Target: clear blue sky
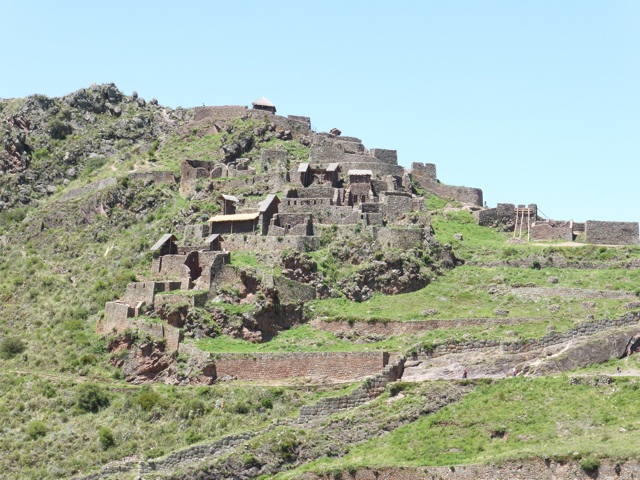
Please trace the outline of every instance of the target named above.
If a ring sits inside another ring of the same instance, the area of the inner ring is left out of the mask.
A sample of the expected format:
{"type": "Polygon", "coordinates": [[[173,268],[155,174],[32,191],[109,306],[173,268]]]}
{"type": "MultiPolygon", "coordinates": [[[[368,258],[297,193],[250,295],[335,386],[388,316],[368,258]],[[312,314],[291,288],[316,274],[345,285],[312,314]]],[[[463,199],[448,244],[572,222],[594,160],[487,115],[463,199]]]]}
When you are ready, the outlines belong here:
{"type": "Polygon", "coordinates": [[[401,165],[410,166],[413,161],[435,163],[442,182],[483,188],[486,202],[537,203],[544,214],[556,219],[640,220],[636,185],[640,180],[640,1],[479,1],[237,1],[28,1],[2,0],[0,98],[21,97],[36,93],[57,97],[94,83],[113,82],[126,93],[136,92],[170,107],[235,104],[247,105],[264,95],[277,105],[278,113],[310,116],[318,132],[337,127],[346,135],[360,137],[368,148],[397,148],[401,165]]]}

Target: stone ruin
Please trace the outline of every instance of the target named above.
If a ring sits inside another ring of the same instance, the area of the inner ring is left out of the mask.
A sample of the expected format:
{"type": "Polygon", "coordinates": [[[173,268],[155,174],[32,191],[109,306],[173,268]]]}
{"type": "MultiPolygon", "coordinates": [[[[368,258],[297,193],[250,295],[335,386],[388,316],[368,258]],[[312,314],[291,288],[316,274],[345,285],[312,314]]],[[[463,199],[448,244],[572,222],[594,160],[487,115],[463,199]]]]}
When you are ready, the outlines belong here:
{"type": "Polygon", "coordinates": [[[530,240],[558,240],[568,242],[574,242],[582,234],[586,243],[610,245],[635,245],[639,243],[639,222],[618,222],[589,220],[585,222],[563,221],[546,219],[538,216],[537,205],[531,203],[527,206],[510,204],[497,204],[496,208],[486,208],[475,213],[479,225],[514,232],[514,236],[521,237],[525,236],[530,240]]]}

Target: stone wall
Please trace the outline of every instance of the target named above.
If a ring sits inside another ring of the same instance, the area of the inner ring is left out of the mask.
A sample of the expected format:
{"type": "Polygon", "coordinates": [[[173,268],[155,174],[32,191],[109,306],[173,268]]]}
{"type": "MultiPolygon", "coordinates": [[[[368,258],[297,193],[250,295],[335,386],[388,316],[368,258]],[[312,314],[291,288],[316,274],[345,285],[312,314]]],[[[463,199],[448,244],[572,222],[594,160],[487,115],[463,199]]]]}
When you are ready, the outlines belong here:
{"type": "Polygon", "coordinates": [[[133,309],[128,304],[117,301],[112,302],[107,302],[105,305],[105,310],[104,319],[98,322],[96,326],[96,332],[99,334],[108,334],[114,331],[116,332],[120,332],[125,330],[131,326],[129,318],[133,316],[133,309]]]}
{"type": "Polygon", "coordinates": [[[290,249],[305,252],[316,250],[318,245],[319,240],[314,237],[298,236],[294,236],[290,235],[281,237],[274,237],[268,236],[231,234],[225,236],[225,248],[229,251],[246,251],[266,253],[278,253],[285,249],[290,249]]]}
{"type": "Polygon", "coordinates": [[[116,184],[117,182],[116,178],[108,177],[88,184],[82,187],[75,188],[71,188],[67,190],[63,193],[59,199],[61,201],[66,201],[78,199],[86,194],[100,191],[116,184]]]}
{"type": "Polygon", "coordinates": [[[427,357],[439,356],[451,353],[462,353],[471,350],[480,350],[499,347],[502,351],[510,353],[521,353],[562,343],[573,339],[595,334],[611,328],[637,324],[640,318],[637,314],[631,314],[613,319],[604,319],[588,322],[584,322],[571,329],[566,332],[552,332],[538,339],[526,339],[522,341],[502,342],[494,340],[479,340],[467,342],[449,341],[434,344],[431,351],[426,354],[427,357]]]}
{"type": "Polygon", "coordinates": [[[554,240],[573,241],[573,235],[572,222],[553,222],[534,222],[529,229],[530,240],[554,240]]]}
{"type": "Polygon", "coordinates": [[[393,248],[403,250],[407,250],[413,248],[419,248],[423,247],[427,237],[425,229],[415,228],[396,228],[370,227],[374,241],[380,246],[386,248],[393,248]]]}
{"type": "Polygon", "coordinates": [[[491,227],[496,223],[497,219],[497,208],[489,208],[487,209],[481,210],[476,213],[478,225],[482,226],[491,227]]]}
{"type": "Polygon", "coordinates": [[[147,182],[152,182],[157,185],[160,184],[175,184],[176,180],[174,176],[171,172],[165,171],[150,171],[148,172],[128,172],[129,178],[134,181],[147,182]]]}
{"type": "Polygon", "coordinates": [[[558,297],[567,298],[600,299],[631,300],[637,299],[636,295],[631,292],[616,290],[604,290],[582,289],[558,287],[518,287],[512,289],[510,292],[519,297],[525,298],[529,300],[536,300],[543,297],[547,298],[558,297]]]}
{"type": "Polygon", "coordinates": [[[436,181],[437,179],[436,165],[428,163],[420,163],[414,162],[411,166],[411,172],[412,176],[423,177],[436,181]]]}
{"type": "Polygon", "coordinates": [[[119,333],[129,330],[137,330],[145,333],[152,337],[159,339],[165,339],[169,348],[177,351],[181,338],[180,330],[164,323],[150,320],[143,317],[135,318],[133,309],[123,302],[115,302],[107,302],[105,306],[105,318],[96,325],[96,331],[98,334],[105,335],[113,333],[119,333]]]}
{"type": "Polygon", "coordinates": [[[313,320],[312,325],[318,329],[330,332],[335,335],[349,335],[365,337],[372,335],[388,337],[423,333],[430,330],[449,329],[480,325],[486,326],[501,325],[515,325],[523,323],[540,321],[540,318],[461,318],[459,319],[445,319],[414,321],[355,321],[339,320],[333,321],[313,320]]]}
{"type": "Polygon", "coordinates": [[[371,149],[371,156],[385,163],[392,165],[397,165],[398,163],[397,150],[379,149],[371,149]]]}
{"type": "Polygon", "coordinates": [[[186,262],[197,263],[197,261],[193,262],[196,252],[190,252],[189,254],[183,255],[166,255],[153,258],[152,263],[152,272],[155,278],[170,278],[176,280],[180,279],[182,281],[187,283],[182,289],[189,289],[188,281],[191,277],[191,271],[186,262]]]}
{"type": "Polygon", "coordinates": [[[140,302],[144,303],[147,305],[153,305],[156,291],[156,282],[132,282],[127,285],[125,293],[121,300],[133,306],[140,302]]]}
{"type": "Polygon", "coordinates": [[[184,304],[190,307],[204,307],[207,300],[207,292],[192,293],[192,290],[187,293],[176,291],[176,293],[163,293],[156,296],[154,304],[156,308],[166,305],[173,305],[184,304]]]}
{"type": "Polygon", "coordinates": [[[413,211],[414,207],[412,195],[399,192],[386,192],[381,195],[380,200],[381,210],[387,221],[395,222],[407,213],[413,211]]]}
{"type": "Polygon", "coordinates": [[[585,225],[586,240],[588,243],[614,245],[633,245],[639,243],[639,226],[638,222],[612,222],[588,220],[585,225]]]}
{"type": "Polygon", "coordinates": [[[212,106],[194,107],[194,120],[198,121],[209,118],[216,119],[242,118],[247,116],[248,110],[247,106],[232,105],[227,106],[212,106]]]}
{"type": "Polygon", "coordinates": [[[216,354],[216,374],[218,378],[230,377],[242,380],[251,380],[268,381],[287,378],[308,378],[319,379],[330,378],[335,381],[357,381],[378,373],[385,367],[388,361],[388,354],[381,352],[325,352],[321,353],[242,354],[216,354]]]}
{"type": "Polygon", "coordinates": [[[401,358],[395,364],[386,366],[383,371],[372,377],[367,378],[361,386],[347,395],[323,399],[314,405],[305,405],[301,407],[298,423],[306,423],[316,418],[331,415],[347,409],[355,408],[381,395],[385,390],[388,383],[395,381],[401,378],[403,373],[405,359],[401,358]]]}
{"type": "Polygon", "coordinates": [[[332,199],[334,195],[334,188],[329,186],[311,185],[308,187],[298,188],[290,193],[296,196],[289,198],[289,197],[282,199],[281,204],[289,200],[298,200],[299,203],[301,199],[332,199]]]}
{"type": "Polygon", "coordinates": [[[444,185],[425,176],[412,176],[412,180],[425,190],[442,198],[458,201],[462,203],[475,205],[479,206],[483,206],[483,194],[481,189],[468,187],[444,185]]]}

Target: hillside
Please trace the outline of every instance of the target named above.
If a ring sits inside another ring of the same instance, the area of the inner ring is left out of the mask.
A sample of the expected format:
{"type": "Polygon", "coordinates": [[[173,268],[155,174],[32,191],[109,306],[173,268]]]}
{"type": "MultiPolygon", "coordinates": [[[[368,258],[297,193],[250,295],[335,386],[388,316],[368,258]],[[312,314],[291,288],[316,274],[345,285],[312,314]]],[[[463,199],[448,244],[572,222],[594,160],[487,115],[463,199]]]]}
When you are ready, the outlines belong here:
{"type": "Polygon", "coordinates": [[[434,165],[416,163],[409,169],[399,166],[396,150],[368,147],[338,131],[315,133],[307,116],[278,116],[265,98],[252,108],[231,106],[173,110],[120,91],[113,85],[94,85],[66,96],[0,100],[3,142],[0,158],[0,410],[5,421],[0,430],[0,478],[529,478],[595,478],[599,473],[630,479],[638,475],[638,376],[639,316],[640,247],[631,224],[603,224],[569,227],[570,242],[557,238],[526,241],[527,234],[553,236],[567,225],[545,223],[529,205],[534,224],[513,225],[522,207],[485,208],[481,189],[447,185],[438,180],[434,165]]]}

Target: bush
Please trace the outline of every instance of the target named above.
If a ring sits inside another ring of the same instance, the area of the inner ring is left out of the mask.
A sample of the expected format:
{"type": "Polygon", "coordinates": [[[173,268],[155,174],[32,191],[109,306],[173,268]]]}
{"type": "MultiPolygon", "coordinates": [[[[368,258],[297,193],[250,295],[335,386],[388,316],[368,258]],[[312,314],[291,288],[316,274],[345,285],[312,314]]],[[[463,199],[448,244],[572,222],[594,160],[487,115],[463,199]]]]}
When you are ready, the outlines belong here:
{"type": "Polygon", "coordinates": [[[200,434],[196,432],[192,431],[188,431],[185,436],[185,440],[188,445],[190,445],[198,442],[202,440],[204,437],[200,434]]]}
{"type": "Polygon", "coordinates": [[[115,441],[114,436],[112,432],[109,428],[105,427],[101,427],[98,431],[98,435],[100,444],[103,450],[106,450],[115,445],[115,441]]]}
{"type": "Polygon", "coordinates": [[[6,337],[0,341],[0,358],[5,359],[9,359],[13,357],[18,354],[22,353],[25,349],[25,345],[19,338],[13,337],[6,337]]]}
{"type": "Polygon", "coordinates": [[[100,409],[108,407],[110,403],[109,398],[107,395],[99,386],[91,384],[84,384],[79,387],[76,397],[76,407],[80,412],[87,413],[97,413],[100,409]]]}
{"type": "Polygon", "coordinates": [[[272,398],[268,397],[265,397],[260,400],[260,402],[261,406],[266,409],[272,409],[273,407],[273,402],[272,398]]]}
{"type": "Polygon", "coordinates": [[[161,399],[159,394],[152,390],[148,389],[141,392],[135,397],[133,398],[132,403],[140,406],[143,411],[147,412],[151,410],[161,399]]]}
{"type": "Polygon", "coordinates": [[[580,464],[582,469],[586,472],[592,472],[598,469],[600,465],[600,460],[596,457],[590,456],[583,459],[580,464]]]}
{"type": "Polygon", "coordinates": [[[49,125],[49,131],[51,138],[59,140],[64,140],[71,132],[71,127],[60,120],[56,118],[51,121],[49,125]]]}
{"type": "Polygon", "coordinates": [[[45,423],[41,421],[33,421],[27,426],[26,433],[32,440],[36,440],[37,438],[44,437],[47,433],[48,429],[45,423]]]}

